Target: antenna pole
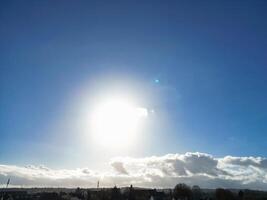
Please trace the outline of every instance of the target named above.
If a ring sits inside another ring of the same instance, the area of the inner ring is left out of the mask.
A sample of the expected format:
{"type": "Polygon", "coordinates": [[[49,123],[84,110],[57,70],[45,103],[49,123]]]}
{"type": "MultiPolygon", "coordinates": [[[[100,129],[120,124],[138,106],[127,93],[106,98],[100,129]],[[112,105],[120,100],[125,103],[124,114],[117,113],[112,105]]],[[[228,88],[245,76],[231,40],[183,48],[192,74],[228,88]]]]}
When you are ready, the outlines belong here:
{"type": "MultiPolygon", "coordinates": [[[[6,189],[7,189],[10,182],[10,177],[7,182],[5,190],[6,189]]],[[[5,191],[3,191],[2,194],[1,200],[4,200],[4,197],[5,191]]]]}

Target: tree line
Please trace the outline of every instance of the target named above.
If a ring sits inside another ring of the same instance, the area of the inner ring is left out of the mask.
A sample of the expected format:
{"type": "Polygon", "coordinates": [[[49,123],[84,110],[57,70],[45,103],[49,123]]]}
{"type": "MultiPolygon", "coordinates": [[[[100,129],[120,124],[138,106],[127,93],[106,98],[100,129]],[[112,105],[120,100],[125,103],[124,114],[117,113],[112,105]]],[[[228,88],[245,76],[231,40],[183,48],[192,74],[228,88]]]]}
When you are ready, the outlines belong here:
{"type": "Polygon", "coordinates": [[[68,192],[64,191],[50,192],[36,192],[36,193],[25,190],[21,191],[11,190],[13,191],[2,191],[2,196],[1,200],[267,200],[267,192],[260,191],[246,190],[233,190],[218,188],[215,190],[202,189],[196,185],[191,187],[183,183],[179,183],[172,189],[151,189],[135,188],[131,185],[130,187],[122,188],[115,187],[111,188],[106,188],[86,189],[78,188],[74,190],[68,192]]]}

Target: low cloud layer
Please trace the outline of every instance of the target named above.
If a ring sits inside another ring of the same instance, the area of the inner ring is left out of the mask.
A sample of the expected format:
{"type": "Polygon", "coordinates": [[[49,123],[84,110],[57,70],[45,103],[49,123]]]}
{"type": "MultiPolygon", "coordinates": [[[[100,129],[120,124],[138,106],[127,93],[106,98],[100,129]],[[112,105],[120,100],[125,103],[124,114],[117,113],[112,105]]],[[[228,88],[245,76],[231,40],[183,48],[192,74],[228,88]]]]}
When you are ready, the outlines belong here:
{"type": "Polygon", "coordinates": [[[191,185],[198,185],[203,188],[214,188],[218,187],[235,188],[241,188],[260,189],[267,190],[267,159],[259,157],[238,157],[228,156],[221,158],[216,158],[211,155],[202,153],[189,153],[182,154],[169,154],[162,156],[157,156],[142,158],[119,157],[113,158],[110,162],[110,170],[103,172],[94,171],[87,168],[81,168],[73,170],[67,170],[63,169],[57,170],[51,169],[44,166],[26,166],[0,165],[0,181],[3,185],[9,177],[11,180],[11,185],[16,186],[33,187],[31,186],[48,187],[95,187],[98,180],[102,186],[113,186],[115,185],[124,186],[132,184],[136,186],[151,187],[174,187],[175,184],[182,182],[191,185]]]}

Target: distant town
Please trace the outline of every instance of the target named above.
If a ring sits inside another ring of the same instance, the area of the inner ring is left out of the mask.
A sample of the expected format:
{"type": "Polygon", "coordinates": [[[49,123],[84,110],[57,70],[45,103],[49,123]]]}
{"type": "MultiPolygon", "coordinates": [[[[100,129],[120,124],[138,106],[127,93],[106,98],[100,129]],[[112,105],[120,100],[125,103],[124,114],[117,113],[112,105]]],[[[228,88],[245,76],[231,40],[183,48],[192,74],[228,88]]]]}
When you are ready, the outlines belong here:
{"type": "Polygon", "coordinates": [[[128,187],[122,187],[120,188],[115,186],[112,188],[77,188],[73,189],[67,188],[4,188],[0,189],[1,200],[267,200],[267,191],[248,190],[228,189],[219,188],[215,189],[202,189],[196,185],[192,187],[182,183],[178,183],[174,188],[166,189],[154,189],[134,187],[132,184],[128,187]]]}

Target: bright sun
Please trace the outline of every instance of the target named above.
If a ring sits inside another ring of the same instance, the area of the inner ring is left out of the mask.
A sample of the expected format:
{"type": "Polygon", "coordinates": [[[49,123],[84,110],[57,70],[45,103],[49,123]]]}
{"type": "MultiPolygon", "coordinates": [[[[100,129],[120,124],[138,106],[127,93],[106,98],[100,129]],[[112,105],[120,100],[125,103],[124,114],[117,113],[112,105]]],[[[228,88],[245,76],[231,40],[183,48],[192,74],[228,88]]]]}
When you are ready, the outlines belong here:
{"type": "Polygon", "coordinates": [[[140,125],[140,120],[148,115],[147,110],[144,108],[137,107],[132,104],[126,100],[117,98],[114,98],[99,104],[94,110],[91,117],[91,128],[93,138],[97,143],[102,145],[106,147],[119,148],[127,146],[131,144],[131,143],[136,137],[137,132],[140,125]]]}

